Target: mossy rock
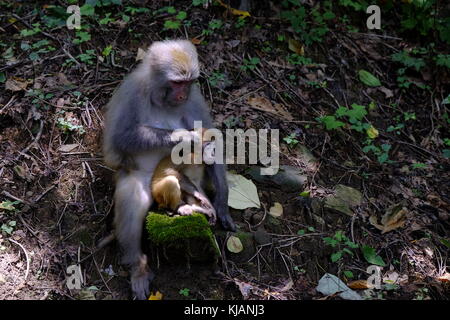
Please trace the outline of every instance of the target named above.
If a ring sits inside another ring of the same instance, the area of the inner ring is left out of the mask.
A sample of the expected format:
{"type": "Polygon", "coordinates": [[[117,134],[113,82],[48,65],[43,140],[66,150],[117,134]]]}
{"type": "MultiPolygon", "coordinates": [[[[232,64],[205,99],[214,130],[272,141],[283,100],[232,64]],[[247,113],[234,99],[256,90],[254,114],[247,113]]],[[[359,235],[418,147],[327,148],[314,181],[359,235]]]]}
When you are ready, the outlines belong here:
{"type": "Polygon", "coordinates": [[[184,258],[190,261],[216,261],[219,255],[219,251],[212,231],[205,216],[201,214],[195,213],[189,216],[183,216],[171,217],[167,215],[153,212],[150,212],[146,219],[146,229],[151,243],[159,249],[162,249],[164,257],[171,261],[178,260],[184,258]]]}

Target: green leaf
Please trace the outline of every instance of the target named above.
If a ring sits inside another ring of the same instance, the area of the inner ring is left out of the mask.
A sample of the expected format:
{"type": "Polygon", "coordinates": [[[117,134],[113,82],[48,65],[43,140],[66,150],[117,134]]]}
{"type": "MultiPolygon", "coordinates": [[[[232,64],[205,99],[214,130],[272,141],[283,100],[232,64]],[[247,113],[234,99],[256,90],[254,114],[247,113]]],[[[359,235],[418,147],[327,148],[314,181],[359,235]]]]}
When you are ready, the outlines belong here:
{"type": "Polygon", "coordinates": [[[175,14],[176,13],[176,9],[172,6],[168,6],[170,7],[167,7],[167,13],[171,14],[175,14]]]}
{"type": "Polygon", "coordinates": [[[375,249],[369,246],[365,245],[361,248],[364,257],[368,263],[384,267],[386,265],[382,258],[376,254],[376,253],[375,249]]]}
{"type": "Polygon", "coordinates": [[[325,123],[325,128],[328,130],[332,130],[336,129],[345,125],[346,124],[342,122],[337,120],[336,119],[334,116],[325,116],[321,118],[320,119],[320,123],[321,121],[324,125],[325,123]]]}
{"type": "Polygon", "coordinates": [[[187,17],[187,13],[185,11],[181,11],[176,15],[176,19],[180,20],[180,21],[185,19],[187,17]]]}
{"type": "Polygon", "coordinates": [[[422,163],[413,163],[412,165],[412,169],[423,169],[429,167],[426,164],[422,163]]]}
{"type": "Polygon", "coordinates": [[[351,121],[353,119],[361,121],[363,119],[365,115],[367,115],[366,107],[362,105],[352,104],[352,109],[347,112],[347,115],[351,121]]]}
{"type": "Polygon", "coordinates": [[[343,250],[342,251],[347,253],[352,256],[353,256],[353,252],[349,249],[347,248],[343,248],[343,250]]]}
{"type": "Polygon", "coordinates": [[[442,104],[450,104],[450,93],[442,102],[442,104]]]}
{"type": "Polygon", "coordinates": [[[335,262],[341,259],[342,257],[342,251],[338,251],[338,252],[332,254],[331,257],[331,261],[334,262],[335,262]]]}
{"type": "Polygon", "coordinates": [[[180,289],[179,294],[185,296],[185,297],[189,296],[190,292],[190,289],[186,288],[182,289],[180,289]]]}
{"type": "Polygon", "coordinates": [[[444,238],[442,238],[441,237],[440,242],[449,248],[450,248],[450,241],[444,238]]]}
{"type": "Polygon", "coordinates": [[[310,196],[310,191],[308,190],[309,191],[304,191],[300,193],[300,196],[305,198],[309,198],[310,196]]]}
{"type": "Polygon", "coordinates": [[[112,50],[112,46],[110,45],[106,47],[105,48],[102,52],[103,57],[104,56],[108,56],[111,52],[112,50]]]}
{"type": "Polygon", "coordinates": [[[348,278],[353,278],[354,276],[352,272],[350,271],[344,271],[344,275],[348,278]]]}
{"type": "Polygon", "coordinates": [[[0,83],[4,83],[6,81],[6,77],[4,72],[0,72],[0,83]]]}
{"type": "Polygon", "coordinates": [[[80,9],[80,14],[86,16],[93,16],[95,13],[95,8],[92,6],[88,4],[84,4],[80,9]]]}
{"type": "Polygon", "coordinates": [[[332,247],[335,247],[338,243],[338,241],[334,239],[329,237],[327,237],[323,238],[323,240],[324,242],[332,247]]]}
{"type": "Polygon", "coordinates": [[[374,87],[381,86],[381,83],[378,78],[377,78],[373,75],[367,71],[362,69],[358,71],[360,81],[369,86],[374,87]]]}
{"type": "Polygon", "coordinates": [[[177,29],[179,28],[181,24],[180,21],[176,21],[166,20],[164,24],[164,28],[167,29],[177,29]]]}

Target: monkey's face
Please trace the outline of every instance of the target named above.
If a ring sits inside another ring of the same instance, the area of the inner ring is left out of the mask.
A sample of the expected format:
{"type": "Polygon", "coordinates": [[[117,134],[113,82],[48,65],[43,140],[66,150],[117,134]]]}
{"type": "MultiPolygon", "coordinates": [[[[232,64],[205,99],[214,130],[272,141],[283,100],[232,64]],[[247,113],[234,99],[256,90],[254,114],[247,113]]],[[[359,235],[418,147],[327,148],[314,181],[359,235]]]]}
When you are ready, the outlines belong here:
{"type": "Polygon", "coordinates": [[[185,81],[187,80],[182,80],[184,81],[168,81],[167,101],[170,105],[175,105],[175,106],[183,104],[188,99],[191,87],[191,86],[193,82],[192,80],[185,81]]]}

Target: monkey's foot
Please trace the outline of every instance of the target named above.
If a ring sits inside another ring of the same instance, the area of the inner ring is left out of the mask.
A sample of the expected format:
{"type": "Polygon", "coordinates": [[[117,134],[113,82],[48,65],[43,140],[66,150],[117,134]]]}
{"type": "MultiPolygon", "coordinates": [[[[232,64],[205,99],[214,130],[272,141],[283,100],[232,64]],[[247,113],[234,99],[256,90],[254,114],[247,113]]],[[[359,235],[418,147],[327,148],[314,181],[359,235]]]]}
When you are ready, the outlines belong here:
{"type": "Polygon", "coordinates": [[[196,212],[196,213],[200,213],[205,215],[207,218],[210,225],[215,225],[216,223],[217,218],[215,210],[211,207],[209,210],[197,205],[190,205],[186,204],[181,206],[177,209],[177,213],[181,216],[186,216],[191,215],[196,212]]]}
{"type": "Polygon", "coordinates": [[[225,214],[219,215],[219,219],[224,229],[230,231],[235,232],[236,230],[236,226],[232,218],[229,214],[225,214]]]}
{"type": "Polygon", "coordinates": [[[186,204],[181,206],[177,209],[177,213],[182,216],[185,216],[192,215],[194,212],[193,206],[186,204]]]}
{"type": "Polygon", "coordinates": [[[132,268],[131,283],[132,291],[134,296],[139,300],[146,300],[149,294],[150,290],[149,286],[154,277],[153,272],[149,268],[147,264],[147,259],[146,255],[142,255],[139,262],[132,268]]]}

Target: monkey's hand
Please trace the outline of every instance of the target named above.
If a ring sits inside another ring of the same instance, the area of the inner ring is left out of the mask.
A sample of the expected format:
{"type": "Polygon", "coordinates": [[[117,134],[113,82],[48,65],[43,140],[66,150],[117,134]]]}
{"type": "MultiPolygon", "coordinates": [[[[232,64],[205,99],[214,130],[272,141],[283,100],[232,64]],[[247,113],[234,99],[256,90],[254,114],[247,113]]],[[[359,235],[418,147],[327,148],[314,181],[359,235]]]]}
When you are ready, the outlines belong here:
{"type": "Polygon", "coordinates": [[[230,231],[235,232],[236,230],[236,226],[232,218],[229,213],[228,207],[220,206],[213,206],[216,208],[217,214],[222,225],[224,229],[230,231]]]}

